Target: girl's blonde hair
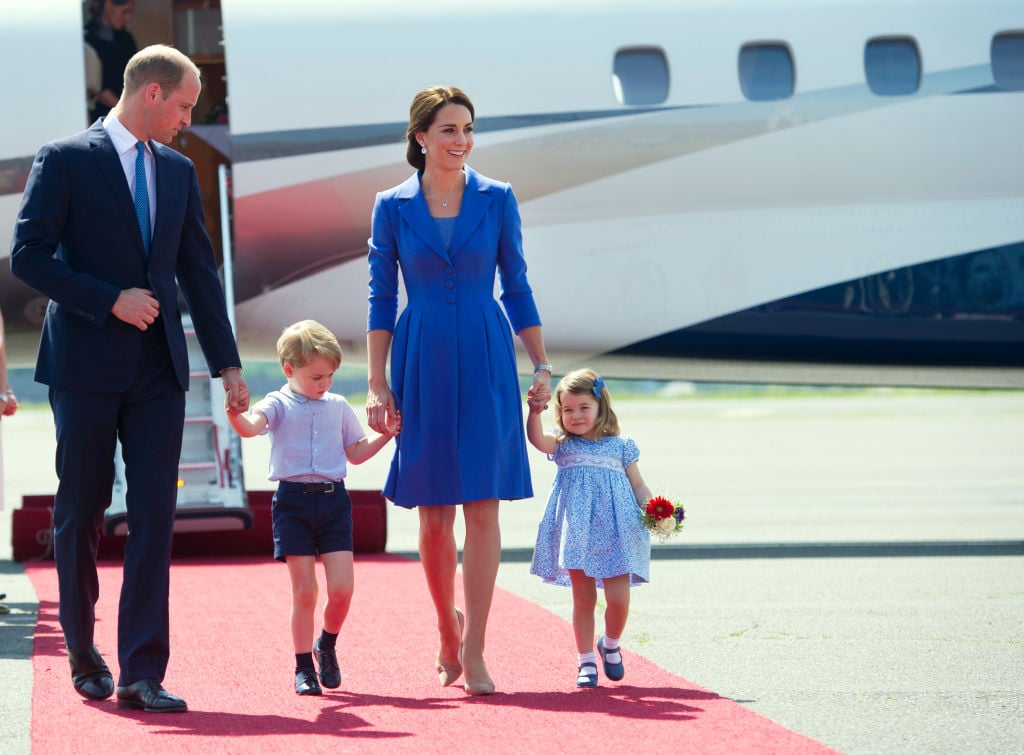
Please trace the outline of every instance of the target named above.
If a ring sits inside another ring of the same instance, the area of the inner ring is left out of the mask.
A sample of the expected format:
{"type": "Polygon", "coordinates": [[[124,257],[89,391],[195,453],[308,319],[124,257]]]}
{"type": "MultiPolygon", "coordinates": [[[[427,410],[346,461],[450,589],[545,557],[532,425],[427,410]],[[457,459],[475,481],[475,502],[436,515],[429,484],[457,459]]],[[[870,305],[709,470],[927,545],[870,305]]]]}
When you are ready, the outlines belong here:
{"type": "Polygon", "coordinates": [[[332,364],[336,370],[342,359],[342,351],[339,343],[331,331],[317,321],[305,320],[293,324],[287,327],[277,341],[277,351],[282,367],[287,364],[297,367],[303,367],[315,357],[322,357],[332,364]]]}
{"type": "Polygon", "coordinates": [[[563,433],[558,439],[559,443],[571,434],[562,426],[562,409],[561,398],[564,393],[579,395],[589,394],[594,397],[598,404],[598,412],[594,427],[595,437],[618,436],[620,432],[618,419],[611,406],[610,394],[599,375],[591,369],[585,368],[570,372],[559,381],[554,393],[555,413],[555,424],[563,433]]]}

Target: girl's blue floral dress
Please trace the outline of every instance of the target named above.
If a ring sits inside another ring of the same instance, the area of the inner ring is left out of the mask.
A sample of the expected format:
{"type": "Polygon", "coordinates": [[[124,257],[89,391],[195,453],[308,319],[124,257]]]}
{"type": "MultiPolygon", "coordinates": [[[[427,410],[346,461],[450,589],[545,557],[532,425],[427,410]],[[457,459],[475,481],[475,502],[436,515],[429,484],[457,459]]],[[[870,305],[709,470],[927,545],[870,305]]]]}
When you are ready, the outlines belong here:
{"type": "Polygon", "coordinates": [[[558,445],[554,454],[548,456],[559,466],[539,529],[531,566],[531,574],[540,576],[548,583],[571,586],[568,569],[579,569],[597,580],[597,585],[603,588],[603,578],[629,574],[631,586],[649,582],[650,537],[640,520],[640,509],[624,469],[639,459],[639,449],[630,437],[608,436],[595,440],[569,436],[558,445]]]}

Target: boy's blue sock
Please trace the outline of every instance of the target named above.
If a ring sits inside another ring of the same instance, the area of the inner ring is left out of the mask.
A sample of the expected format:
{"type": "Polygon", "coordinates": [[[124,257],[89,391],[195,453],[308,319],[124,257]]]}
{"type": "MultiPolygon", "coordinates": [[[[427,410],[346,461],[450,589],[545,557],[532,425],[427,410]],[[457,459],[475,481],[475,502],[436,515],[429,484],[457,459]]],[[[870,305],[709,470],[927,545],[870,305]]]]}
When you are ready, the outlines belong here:
{"type": "Polygon", "coordinates": [[[314,670],[315,668],[313,660],[312,652],[300,653],[295,654],[296,662],[296,672],[304,669],[307,670],[314,670]]]}
{"type": "Polygon", "coordinates": [[[330,633],[323,629],[319,641],[319,649],[322,651],[335,649],[338,636],[338,633],[330,633]]]}

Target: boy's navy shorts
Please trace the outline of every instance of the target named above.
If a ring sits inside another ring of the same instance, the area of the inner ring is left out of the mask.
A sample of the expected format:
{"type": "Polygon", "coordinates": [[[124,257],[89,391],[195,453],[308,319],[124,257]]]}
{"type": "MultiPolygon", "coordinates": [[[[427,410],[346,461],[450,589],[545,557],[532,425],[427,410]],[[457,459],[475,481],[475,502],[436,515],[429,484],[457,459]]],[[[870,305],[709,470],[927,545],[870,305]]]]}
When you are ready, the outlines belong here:
{"type": "Polygon", "coordinates": [[[285,561],[287,556],[310,556],[337,551],[353,551],[352,503],[342,480],[331,483],[305,483],[280,480],[272,504],[272,521],[275,559],[285,561]]]}

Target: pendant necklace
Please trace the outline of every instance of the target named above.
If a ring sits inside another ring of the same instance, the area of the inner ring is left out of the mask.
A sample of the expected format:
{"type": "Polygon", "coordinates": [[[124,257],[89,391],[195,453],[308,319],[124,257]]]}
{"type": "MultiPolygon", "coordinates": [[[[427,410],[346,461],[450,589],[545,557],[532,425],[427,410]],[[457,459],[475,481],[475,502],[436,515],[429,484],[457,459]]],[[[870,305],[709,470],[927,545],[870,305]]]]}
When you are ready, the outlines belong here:
{"type": "Polygon", "coordinates": [[[452,195],[452,194],[459,189],[456,188],[444,194],[437,195],[435,194],[431,194],[427,195],[429,199],[441,200],[441,205],[444,209],[448,206],[448,202],[446,199],[442,199],[442,197],[448,197],[452,195]]]}
{"type": "Polygon", "coordinates": [[[442,208],[448,208],[448,200],[443,198],[449,197],[463,187],[457,186],[455,188],[443,194],[426,194],[427,197],[431,199],[440,200],[442,208]]]}

